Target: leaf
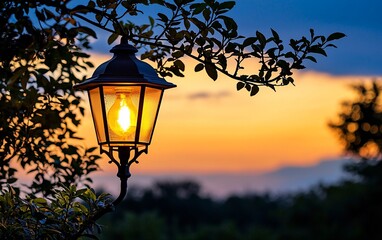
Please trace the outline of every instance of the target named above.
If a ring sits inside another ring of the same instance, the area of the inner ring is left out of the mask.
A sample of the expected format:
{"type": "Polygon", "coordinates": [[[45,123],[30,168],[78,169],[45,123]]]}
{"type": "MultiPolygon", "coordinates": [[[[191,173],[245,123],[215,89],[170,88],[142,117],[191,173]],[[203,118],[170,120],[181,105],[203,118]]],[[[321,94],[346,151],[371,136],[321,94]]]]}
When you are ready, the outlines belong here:
{"type": "Polygon", "coordinates": [[[312,46],[309,50],[311,51],[309,52],[321,54],[322,55],[327,56],[327,55],[324,49],[323,49],[319,46],[317,45],[312,46]]]}
{"type": "Polygon", "coordinates": [[[203,12],[203,16],[206,21],[209,21],[211,17],[211,10],[209,8],[205,8],[203,12]]]}
{"type": "Polygon", "coordinates": [[[149,17],[150,25],[153,26],[154,26],[155,22],[154,17],[153,19],[150,15],[149,17]]]}
{"type": "Polygon", "coordinates": [[[256,95],[259,91],[260,90],[258,86],[257,85],[253,85],[251,91],[250,92],[250,96],[252,96],[256,95]]]}
{"type": "Polygon", "coordinates": [[[176,51],[172,53],[172,56],[175,58],[179,58],[184,56],[184,53],[181,51],[176,51]]]}
{"type": "Polygon", "coordinates": [[[265,47],[266,43],[266,39],[265,37],[261,32],[257,31],[256,30],[256,35],[259,40],[260,43],[262,47],[265,47]]]}
{"type": "Polygon", "coordinates": [[[184,21],[184,25],[187,30],[190,28],[190,21],[189,20],[185,18],[184,21]]]}
{"type": "Polygon", "coordinates": [[[46,20],[45,15],[41,12],[37,10],[36,11],[35,13],[39,21],[45,21],[46,20]]]}
{"type": "Polygon", "coordinates": [[[111,45],[119,36],[120,35],[114,33],[110,35],[108,39],[108,44],[111,45]]]}
{"type": "Polygon", "coordinates": [[[272,71],[270,70],[268,70],[265,76],[265,80],[269,81],[268,80],[272,77],[272,71]]]}
{"type": "Polygon", "coordinates": [[[94,1],[89,1],[88,6],[90,8],[95,8],[96,6],[96,5],[94,1]]]}
{"type": "Polygon", "coordinates": [[[242,47],[246,47],[256,42],[257,40],[257,38],[255,37],[250,37],[248,38],[247,38],[244,40],[242,45],[244,46],[242,47]]]}
{"type": "Polygon", "coordinates": [[[333,33],[330,35],[329,36],[327,39],[327,41],[330,41],[340,39],[346,36],[344,33],[338,32],[334,32],[336,33],[333,33]]]}
{"type": "Polygon", "coordinates": [[[310,31],[311,38],[313,39],[315,34],[314,33],[314,29],[311,28],[310,31]]]}
{"type": "Polygon", "coordinates": [[[194,71],[197,72],[202,71],[204,68],[204,64],[202,63],[200,63],[196,65],[194,71]]]}
{"type": "Polygon", "coordinates": [[[197,4],[192,4],[190,7],[190,9],[193,9],[192,15],[196,15],[200,13],[205,9],[206,5],[205,3],[195,3],[197,4]]]}
{"type": "Polygon", "coordinates": [[[307,56],[304,58],[311,60],[313,62],[317,63],[317,60],[312,56],[307,56]]]}
{"type": "Polygon", "coordinates": [[[34,198],[32,202],[43,205],[47,204],[47,200],[43,198],[34,198]]]}
{"type": "Polygon", "coordinates": [[[225,71],[227,67],[227,60],[224,54],[220,54],[218,57],[219,61],[218,63],[222,66],[222,67],[225,71]]]}
{"type": "Polygon", "coordinates": [[[217,71],[215,67],[212,63],[208,63],[206,64],[205,65],[205,69],[209,77],[215,81],[216,80],[217,80],[218,75],[217,71]]]}
{"type": "Polygon", "coordinates": [[[17,180],[17,178],[8,178],[7,181],[8,184],[12,184],[16,182],[17,180]]]}
{"type": "Polygon", "coordinates": [[[236,85],[237,91],[238,91],[244,88],[245,87],[245,83],[243,82],[238,82],[236,85]]]}
{"type": "Polygon", "coordinates": [[[271,85],[267,85],[267,87],[271,88],[272,90],[276,92],[275,86],[270,84],[271,85]]]}
{"type": "Polygon", "coordinates": [[[337,46],[333,44],[327,44],[326,47],[330,47],[337,48],[337,46]]]}
{"type": "Polygon", "coordinates": [[[97,21],[100,23],[102,21],[103,17],[101,14],[96,14],[96,16],[95,16],[97,21]]]}
{"type": "Polygon", "coordinates": [[[271,29],[272,34],[274,39],[276,43],[280,43],[280,41],[281,43],[280,38],[278,34],[275,30],[271,29]]]}
{"type": "Polygon", "coordinates": [[[233,8],[235,6],[236,2],[234,1],[228,1],[224,2],[219,5],[219,9],[229,9],[229,10],[233,8]]]}
{"type": "Polygon", "coordinates": [[[158,15],[161,21],[167,23],[169,20],[167,16],[161,13],[156,14],[158,15]]]}
{"type": "Polygon", "coordinates": [[[149,50],[151,51],[148,51],[142,54],[141,56],[141,60],[147,59],[148,58],[152,56],[153,54],[153,50],[149,50]]]}
{"type": "Polygon", "coordinates": [[[183,62],[180,60],[176,60],[174,63],[175,66],[182,71],[186,70],[185,69],[185,66],[183,62]]]}
{"type": "Polygon", "coordinates": [[[97,39],[97,35],[95,31],[92,29],[88,27],[80,26],[82,27],[78,27],[77,30],[77,31],[85,33],[91,36],[96,39],[97,39]]]}
{"type": "Polygon", "coordinates": [[[226,16],[220,16],[217,18],[223,19],[224,23],[227,28],[228,31],[233,30],[237,31],[235,30],[237,30],[237,25],[235,21],[231,18],[226,16]]]}
{"type": "Polygon", "coordinates": [[[88,153],[90,153],[96,150],[98,147],[92,147],[88,149],[86,149],[87,154],[88,153]]]}

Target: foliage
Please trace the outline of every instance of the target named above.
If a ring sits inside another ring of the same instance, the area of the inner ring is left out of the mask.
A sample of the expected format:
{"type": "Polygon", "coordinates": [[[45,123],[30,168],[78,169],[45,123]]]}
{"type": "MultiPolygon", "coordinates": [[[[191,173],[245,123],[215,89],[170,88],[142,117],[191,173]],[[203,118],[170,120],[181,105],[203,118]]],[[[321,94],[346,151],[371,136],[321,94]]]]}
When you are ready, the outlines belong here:
{"type": "Polygon", "coordinates": [[[92,26],[111,32],[108,43],[114,42],[118,36],[124,36],[140,48],[145,48],[142,59],[148,58],[156,63],[158,72],[163,76],[183,76],[185,65],[182,60],[185,55],[194,59],[199,63],[195,67],[195,71],[205,70],[211,79],[216,80],[219,72],[238,81],[237,90],[245,88],[253,95],[257,94],[259,85],[271,87],[293,83],[292,70],[305,68],[302,63],[306,60],[315,61],[314,54],[326,55],[325,48],[335,47],[331,42],[345,36],[341,33],[333,33],[327,37],[315,35],[312,29],[308,38],[304,37],[288,42],[292,50],[286,51],[283,43],[276,31],[272,30],[272,36],[268,38],[258,31],[254,37],[243,37],[238,34],[238,25],[227,14],[235,5],[234,1],[219,2],[214,0],[176,0],[172,1],[158,0],[144,0],[126,1],[106,0],[88,1],[86,5],[77,4],[72,1],[44,0],[35,2],[15,1],[1,1],[0,6],[1,11],[0,64],[0,132],[3,137],[0,141],[1,166],[0,171],[2,183],[12,183],[17,181],[11,161],[15,161],[34,176],[34,183],[30,186],[33,192],[42,192],[49,194],[51,189],[59,182],[70,184],[85,180],[91,181],[86,175],[98,169],[97,161],[99,157],[93,153],[94,148],[84,149],[74,144],[73,140],[80,139],[76,134],[76,129],[84,112],[79,93],[74,93],[73,85],[82,81],[82,72],[94,65],[88,61],[89,55],[83,52],[90,48],[90,39],[98,37],[92,26]],[[254,58],[262,64],[258,73],[243,76],[239,73],[245,61],[254,58]],[[148,16],[148,23],[140,25],[133,21],[137,15],[143,15],[143,7],[156,7],[159,11],[156,17],[148,16]],[[228,66],[235,65],[232,72],[228,66]]]}
{"type": "MultiPolygon", "coordinates": [[[[195,0],[123,0],[88,0],[84,6],[75,1],[47,0],[32,1],[6,0],[0,2],[0,137],[0,183],[3,217],[8,218],[1,222],[4,235],[11,233],[22,238],[48,238],[48,236],[67,237],[69,233],[80,234],[93,224],[93,220],[106,211],[96,207],[96,202],[102,203],[105,199],[95,200],[88,190],[76,190],[72,187],[59,191],[54,191],[63,183],[65,187],[79,182],[90,183],[89,173],[98,170],[99,156],[94,153],[95,147],[85,149],[74,142],[81,139],[76,132],[85,111],[81,94],[74,91],[73,86],[84,79],[83,73],[93,67],[86,50],[90,49],[91,40],[98,37],[93,27],[111,32],[107,43],[112,44],[120,35],[127,38],[143,51],[142,59],[146,58],[156,63],[158,72],[163,76],[182,76],[185,70],[184,57],[189,57],[197,61],[194,71],[205,70],[209,77],[216,81],[218,74],[226,75],[237,81],[237,90],[245,88],[254,96],[258,91],[258,85],[273,88],[294,82],[292,70],[304,68],[304,60],[316,61],[314,54],[326,55],[325,48],[335,47],[332,42],[343,37],[343,33],[333,33],[327,37],[316,35],[312,29],[309,36],[289,41],[290,50],[284,50],[285,46],[275,30],[271,30],[272,36],[268,38],[258,31],[254,37],[239,36],[237,23],[226,14],[234,7],[235,1],[195,0]],[[27,188],[32,195],[28,200],[21,200],[14,192],[20,192],[15,187],[7,190],[3,186],[17,182],[16,174],[20,167],[35,178],[27,188]],[[143,14],[143,9],[148,6],[159,8],[156,18],[149,16],[147,24],[138,24],[134,17],[143,14]],[[251,75],[241,75],[244,62],[255,58],[260,64],[259,72],[251,75]],[[86,205],[73,201],[77,196],[84,199],[86,205]],[[41,193],[50,200],[34,197],[36,193],[41,193]],[[57,222],[63,212],[67,221],[57,222]],[[233,63],[233,71],[229,66],[233,63]]],[[[109,204],[105,209],[110,210],[109,204]]]]}
{"type": "Polygon", "coordinates": [[[64,187],[60,190],[55,190],[54,195],[49,201],[44,198],[28,197],[25,200],[20,198],[12,187],[8,187],[8,190],[3,190],[0,196],[0,239],[74,239],[78,236],[94,237],[92,234],[96,228],[99,232],[101,227],[91,220],[94,215],[110,206],[110,199],[108,194],[102,194],[97,197],[93,191],[89,189],[78,189],[73,185],[69,187],[64,187]],[[78,235],[83,229],[87,231],[83,234],[78,235]]]}
{"type": "Polygon", "coordinates": [[[380,161],[375,167],[369,166],[368,171],[362,171],[363,180],[346,179],[336,184],[330,185],[319,185],[306,192],[276,196],[252,194],[237,196],[230,196],[226,199],[218,200],[203,195],[199,192],[190,194],[180,194],[185,192],[185,182],[157,184],[145,189],[136,189],[119,208],[126,210],[127,214],[121,211],[100,220],[106,227],[101,239],[146,239],[191,240],[219,239],[236,240],[303,240],[310,239],[314,240],[331,239],[351,240],[366,239],[380,239],[382,235],[379,225],[379,220],[382,213],[382,192],[379,186],[382,182],[382,164],[380,161]],[[174,192],[173,195],[159,193],[174,192]]]}
{"type": "Polygon", "coordinates": [[[342,105],[343,109],[341,113],[338,114],[338,120],[329,124],[329,125],[339,136],[345,147],[345,151],[354,155],[357,156],[368,159],[381,159],[382,147],[382,107],[380,97],[380,95],[382,88],[381,84],[374,80],[371,84],[363,83],[351,86],[352,88],[357,94],[357,99],[353,101],[345,101],[342,105]]]}
{"type": "Polygon", "coordinates": [[[80,139],[76,134],[76,129],[84,112],[79,96],[73,89],[73,85],[81,81],[80,72],[93,66],[86,60],[90,57],[82,51],[89,46],[89,34],[83,31],[80,27],[70,24],[66,14],[62,13],[58,14],[50,11],[59,10],[59,1],[37,1],[32,3],[23,1],[1,1],[0,6],[0,134],[0,188],[5,183],[13,183],[17,181],[15,163],[20,166],[34,176],[34,181],[28,188],[34,193],[42,192],[49,195],[59,182],[70,184],[80,182],[91,182],[86,176],[99,168],[97,162],[99,156],[93,154],[95,148],[85,149],[74,144],[74,140],[80,139]],[[33,15],[40,16],[40,9],[46,7],[45,13],[49,15],[43,20],[37,21],[33,15]]]}
{"type": "Polygon", "coordinates": [[[316,34],[311,28],[309,36],[291,40],[286,45],[276,31],[271,28],[271,36],[267,37],[257,30],[254,36],[246,37],[238,34],[238,26],[234,19],[229,16],[229,11],[236,5],[235,1],[197,0],[175,0],[171,1],[159,0],[136,0],[134,1],[89,1],[87,5],[80,5],[64,10],[70,13],[71,21],[75,22],[79,19],[110,32],[108,43],[110,44],[116,40],[118,36],[124,36],[140,48],[145,47],[142,59],[148,59],[156,63],[158,72],[164,77],[176,75],[182,77],[186,67],[182,59],[186,56],[193,59],[197,62],[193,71],[197,72],[205,70],[209,77],[214,80],[218,79],[219,73],[228,76],[237,81],[237,90],[246,88],[253,97],[259,90],[259,86],[266,86],[275,90],[275,86],[284,86],[294,82],[292,70],[305,69],[304,63],[306,60],[317,62],[315,55],[327,56],[326,49],[332,47],[336,47],[332,42],[345,36],[343,33],[336,32],[327,37],[316,34]],[[158,10],[156,18],[149,16],[146,24],[139,25],[133,21],[135,15],[143,15],[146,6],[152,6],[158,10]],[[259,63],[261,67],[253,67],[259,70],[248,75],[240,73],[246,61],[253,64],[252,59],[259,63]],[[127,15],[131,18],[126,23],[121,20],[127,15]],[[88,18],[86,14],[92,15],[93,19],[88,18]]]}

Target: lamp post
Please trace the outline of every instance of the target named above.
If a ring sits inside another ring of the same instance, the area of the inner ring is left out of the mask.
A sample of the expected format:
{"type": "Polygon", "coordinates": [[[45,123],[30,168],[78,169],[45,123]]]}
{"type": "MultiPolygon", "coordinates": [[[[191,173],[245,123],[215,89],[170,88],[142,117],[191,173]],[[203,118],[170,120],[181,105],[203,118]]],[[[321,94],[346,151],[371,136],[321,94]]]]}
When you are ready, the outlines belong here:
{"type": "Polygon", "coordinates": [[[158,115],[163,93],[165,89],[176,87],[175,85],[158,76],[154,69],[148,64],[136,58],[135,54],[138,49],[128,44],[126,38],[121,38],[121,44],[117,45],[109,51],[115,54],[112,58],[98,67],[91,78],[75,86],[76,89],[87,90],[89,98],[93,120],[97,137],[98,143],[100,145],[101,153],[105,153],[110,159],[110,163],[116,164],[118,168],[118,176],[121,181],[121,187],[120,194],[113,203],[113,206],[119,204],[125,196],[127,191],[127,180],[131,175],[129,170],[132,163],[138,163],[137,159],[142,153],[146,153],[151,142],[154,129],[158,115]],[[119,161],[114,157],[114,153],[117,153],[119,161]]]}

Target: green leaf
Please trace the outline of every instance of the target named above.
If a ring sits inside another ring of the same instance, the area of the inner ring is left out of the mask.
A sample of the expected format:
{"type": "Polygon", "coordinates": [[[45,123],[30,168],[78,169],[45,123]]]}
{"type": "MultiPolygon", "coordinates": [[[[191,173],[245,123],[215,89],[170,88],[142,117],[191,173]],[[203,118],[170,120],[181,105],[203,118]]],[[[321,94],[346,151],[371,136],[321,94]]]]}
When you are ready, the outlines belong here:
{"type": "Polygon", "coordinates": [[[245,83],[243,82],[238,82],[236,85],[237,91],[238,91],[244,88],[245,87],[245,83]]]}
{"type": "Polygon", "coordinates": [[[150,25],[153,26],[154,26],[155,22],[154,17],[153,19],[150,15],[149,17],[150,25]]]}
{"type": "Polygon", "coordinates": [[[206,64],[205,65],[205,69],[209,77],[215,81],[216,80],[217,80],[218,75],[217,71],[215,67],[212,63],[208,63],[206,64]]]}
{"type": "Polygon", "coordinates": [[[329,36],[327,39],[327,41],[330,41],[340,39],[346,36],[344,33],[338,32],[334,32],[336,33],[333,33],[330,35],[329,36]]]}
{"type": "Polygon", "coordinates": [[[36,198],[32,200],[33,203],[42,204],[43,205],[47,204],[47,200],[43,198],[36,198]]]}

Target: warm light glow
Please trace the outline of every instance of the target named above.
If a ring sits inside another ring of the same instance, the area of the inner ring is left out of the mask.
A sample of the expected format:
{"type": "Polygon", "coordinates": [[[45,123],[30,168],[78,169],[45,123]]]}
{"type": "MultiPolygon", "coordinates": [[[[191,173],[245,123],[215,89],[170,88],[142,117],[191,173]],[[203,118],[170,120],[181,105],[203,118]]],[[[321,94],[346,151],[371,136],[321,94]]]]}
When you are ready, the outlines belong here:
{"type": "MultiPolygon", "coordinates": [[[[150,147],[150,154],[140,156],[140,166],[133,170],[137,173],[153,173],[157,174],[172,173],[200,173],[265,172],[274,170],[284,166],[310,166],[324,159],[334,159],[341,156],[343,148],[336,134],[329,129],[328,122],[336,119],[337,115],[341,110],[341,102],[348,99],[353,100],[355,96],[349,85],[362,81],[371,80],[366,76],[337,76],[315,72],[301,72],[295,73],[296,85],[278,88],[276,94],[272,89],[264,88],[254,97],[249,97],[248,93],[244,90],[236,92],[236,82],[220,74],[218,81],[210,81],[207,75],[202,72],[194,73],[192,66],[186,71],[187,81],[182,78],[170,80],[179,86],[167,92],[161,104],[160,116],[156,124],[155,137],[150,147]]],[[[89,117],[84,119],[79,136],[85,136],[88,141],[86,145],[90,147],[97,144],[95,135],[88,134],[94,132],[94,125],[89,117]]],[[[106,156],[101,163],[103,171],[114,173],[116,168],[108,163],[106,156]]],[[[147,124],[148,114],[142,117],[142,126],[147,124]]],[[[370,125],[359,125],[358,128],[372,129],[370,125]]],[[[185,64],[193,66],[194,62],[185,60],[185,64]]],[[[104,62],[108,56],[100,58],[99,62],[104,62]]]]}
{"type": "Polygon", "coordinates": [[[130,97],[125,93],[117,93],[117,97],[114,103],[108,112],[108,122],[109,126],[113,132],[119,136],[127,136],[131,134],[135,131],[136,127],[136,114],[137,110],[132,102],[130,97]]]}

